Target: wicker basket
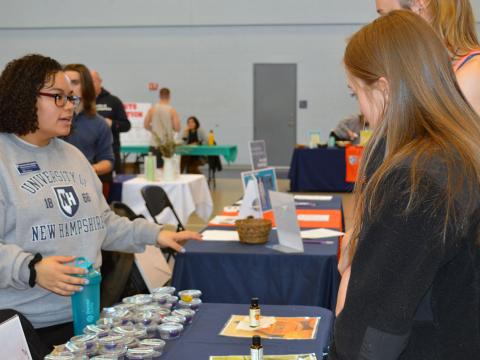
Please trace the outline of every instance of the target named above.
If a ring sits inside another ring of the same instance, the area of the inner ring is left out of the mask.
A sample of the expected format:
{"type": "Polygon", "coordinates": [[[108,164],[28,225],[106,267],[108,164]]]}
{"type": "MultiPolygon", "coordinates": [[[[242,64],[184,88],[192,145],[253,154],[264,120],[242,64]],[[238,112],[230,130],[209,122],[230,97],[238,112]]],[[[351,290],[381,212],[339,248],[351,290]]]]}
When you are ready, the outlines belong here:
{"type": "Polygon", "coordinates": [[[235,222],[239,236],[240,242],[247,244],[263,244],[268,241],[268,237],[272,227],[272,221],[265,219],[258,219],[251,217],[245,219],[237,220],[235,222]]]}

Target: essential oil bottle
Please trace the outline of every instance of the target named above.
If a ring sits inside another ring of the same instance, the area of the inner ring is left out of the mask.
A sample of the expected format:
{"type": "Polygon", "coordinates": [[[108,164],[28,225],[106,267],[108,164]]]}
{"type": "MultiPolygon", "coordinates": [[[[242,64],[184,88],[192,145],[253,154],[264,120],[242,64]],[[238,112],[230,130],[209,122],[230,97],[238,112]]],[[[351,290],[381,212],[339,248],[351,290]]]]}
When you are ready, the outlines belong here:
{"type": "Polygon", "coordinates": [[[258,327],[260,324],[260,314],[259,299],[255,297],[251,299],[251,303],[249,311],[249,323],[250,327],[258,327]]]}
{"type": "Polygon", "coordinates": [[[252,344],[250,348],[251,360],[263,360],[263,347],[261,343],[261,339],[259,335],[254,335],[252,338],[252,344]]]}

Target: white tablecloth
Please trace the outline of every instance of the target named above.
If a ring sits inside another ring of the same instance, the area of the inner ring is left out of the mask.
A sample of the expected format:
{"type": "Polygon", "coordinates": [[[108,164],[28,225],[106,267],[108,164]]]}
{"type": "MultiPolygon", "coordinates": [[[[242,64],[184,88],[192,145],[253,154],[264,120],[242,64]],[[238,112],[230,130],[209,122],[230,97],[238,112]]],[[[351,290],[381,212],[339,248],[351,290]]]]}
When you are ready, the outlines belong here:
{"type": "MultiPolygon", "coordinates": [[[[144,200],[141,194],[141,188],[147,185],[157,185],[164,189],[173,205],[183,225],[186,225],[191,214],[194,212],[202,219],[207,222],[212,212],[213,207],[213,203],[210,191],[204,175],[182,174],[176,181],[147,181],[143,175],[140,175],[123,183],[122,196],[122,202],[129,206],[135,213],[144,215],[148,219],[152,219],[145,206],[144,200]]],[[[177,224],[175,218],[169,209],[167,209],[156,217],[158,222],[162,224],[177,224]]]]}

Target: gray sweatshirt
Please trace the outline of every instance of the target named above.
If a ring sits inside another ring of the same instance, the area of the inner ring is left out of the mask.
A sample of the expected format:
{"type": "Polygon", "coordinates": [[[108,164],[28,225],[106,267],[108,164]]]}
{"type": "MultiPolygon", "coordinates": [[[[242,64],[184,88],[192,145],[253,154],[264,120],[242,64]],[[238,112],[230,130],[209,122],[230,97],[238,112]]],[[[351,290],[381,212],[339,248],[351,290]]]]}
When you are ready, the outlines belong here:
{"type": "Polygon", "coordinates": [[[44,258],[52,255],[73,256],[82,256],[93,262],[98,270],[101,264],[101,249],[131,252],[143,252],[146,244],[154,244],[161,227],[141,219],[131,222],[127,219],[116,215],[111,211],[103,196],[100,181],[87,160],[80,151],[73,146],[59,139],[52,139],[49,145],[42,147],[32,145],[11,134],[0,133],[0,309],[12,308],[22,313],[38,328],[71,321],[71,298],[57,295],[37,285],[31,289],[28,284],[29,274],[28,264],[35,253],[40,253],[44,258]]]}

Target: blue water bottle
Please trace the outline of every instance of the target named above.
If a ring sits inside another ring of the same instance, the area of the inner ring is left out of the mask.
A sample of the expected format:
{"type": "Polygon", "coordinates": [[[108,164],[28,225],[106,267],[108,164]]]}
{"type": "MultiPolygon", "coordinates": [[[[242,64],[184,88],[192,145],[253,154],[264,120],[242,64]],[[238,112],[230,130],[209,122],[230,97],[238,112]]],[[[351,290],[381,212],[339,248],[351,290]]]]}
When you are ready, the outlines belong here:
{"type": "Polygon", "coordinates": [[[76,292],[71,296],[72,304],[72,312],[74,327],[74,334],[78,335],[82,334],[85,327],[90,324],[94,324],[99,319],[100,309],[100,292],[101,274],[93,268],[93,264],[82,257],[80,257],[74,260],[74,266],[83,268],[88,270],[88,273],[84,275],[74,275],[76,276],[85,278],[89,280],[88,284],[84,286],[83,291],[76,292]]]}

